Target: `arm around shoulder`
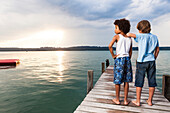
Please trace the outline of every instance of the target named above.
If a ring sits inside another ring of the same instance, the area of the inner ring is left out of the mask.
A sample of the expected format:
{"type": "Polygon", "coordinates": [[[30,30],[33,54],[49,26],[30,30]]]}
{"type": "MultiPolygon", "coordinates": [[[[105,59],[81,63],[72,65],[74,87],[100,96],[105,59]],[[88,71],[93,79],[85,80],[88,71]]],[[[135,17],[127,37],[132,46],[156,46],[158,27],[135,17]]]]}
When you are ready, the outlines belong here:
{"type": "Polygon", "coordinates": [[[127,33],[128,38],[129,37],[136,38],[136,34],[131,33],[127,33]]]}

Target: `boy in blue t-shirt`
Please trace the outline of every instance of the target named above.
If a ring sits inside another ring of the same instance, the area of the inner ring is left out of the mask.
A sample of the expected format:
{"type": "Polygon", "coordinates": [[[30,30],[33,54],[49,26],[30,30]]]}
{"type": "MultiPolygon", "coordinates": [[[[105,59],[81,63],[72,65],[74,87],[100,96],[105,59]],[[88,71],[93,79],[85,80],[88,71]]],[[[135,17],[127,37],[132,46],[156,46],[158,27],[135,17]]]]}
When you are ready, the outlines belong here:
{"type": "Polygon", "coordinates": [[[135,83],[136,89],[136,97],[137,95],[136,101],[132,101],[135,105],[140,106],[140,100],[142,88],[144,83],[145,73],[147,73],[148,82],[149,86],[149,97],[147,101],[148,105],[152,106],[152,100],[154,93],[156,85],[157,87],[156,80],[156,66],[155,61],[158,55],[159,51],[159,44],[157,36],[150,33],[151,29],[151,25],[150,25],[149,21],[145,20],[141,20],[137,25],[137,29],[139,30],[139,34],[134,34],[130,33],[126,34],[130,37],[133,37],[136,42],[138,42],[138,57],[136,67],[135,83]]]}

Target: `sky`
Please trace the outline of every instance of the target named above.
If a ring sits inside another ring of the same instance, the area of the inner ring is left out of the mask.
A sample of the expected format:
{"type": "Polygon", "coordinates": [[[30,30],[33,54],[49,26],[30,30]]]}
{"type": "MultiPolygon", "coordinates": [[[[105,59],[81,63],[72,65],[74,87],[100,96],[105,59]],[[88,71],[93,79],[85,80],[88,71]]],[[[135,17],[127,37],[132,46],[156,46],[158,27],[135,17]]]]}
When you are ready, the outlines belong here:
{"type": "MultiPolygon", "coordinates": [[[[136,26],[138,22],[144,19],[151,21],[151,33],[157,35],[159,40],[160,46],[170,46],[170,35],[169,31],[170,27],[170,0],[0,0],[0,47],[24,47],[28,48],[45,47],[59,47],[82,46],[108,46],[114,35],[115,35],[113,22],[117,19],[125,18],[129,20],[131,24],[131,28],[130,32],[134,33],[138,33],[136,26]]],[[[133,46],[137,46],[137,42],[133,41],[133,46]]]]}

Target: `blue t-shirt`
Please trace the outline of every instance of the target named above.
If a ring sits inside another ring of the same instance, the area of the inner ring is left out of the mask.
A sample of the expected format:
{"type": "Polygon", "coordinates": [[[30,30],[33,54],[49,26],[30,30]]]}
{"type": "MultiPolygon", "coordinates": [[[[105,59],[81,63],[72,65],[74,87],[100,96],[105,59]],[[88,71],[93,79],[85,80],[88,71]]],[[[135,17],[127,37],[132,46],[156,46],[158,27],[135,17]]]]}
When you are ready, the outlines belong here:
{"type": "Polygon", "coordinates": [[[159,44],[157,36],[150,33],[138,33],[140,34],[136,34],[136,38],[134,39],[137,43],[138,41],[138,57],[137,62],[144,62],[151,61],[155,61],[154,53],[155,49],[155,48],[159,46],[159,44]]]}

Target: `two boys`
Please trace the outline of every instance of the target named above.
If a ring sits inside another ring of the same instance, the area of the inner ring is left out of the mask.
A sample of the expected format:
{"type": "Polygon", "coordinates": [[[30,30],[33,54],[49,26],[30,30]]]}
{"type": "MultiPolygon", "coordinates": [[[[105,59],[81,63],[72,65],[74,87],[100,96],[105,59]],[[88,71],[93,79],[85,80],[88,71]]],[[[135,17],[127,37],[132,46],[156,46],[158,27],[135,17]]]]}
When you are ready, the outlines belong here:
{"type": "Polygon", "coordinates": [[[129,102],[127,100],[129,86],[128,83],[133,81],[132,80],[132,72],[131,63],[130,59],[132,54],[132,41],[128,41],[131,40],[129,37],[133,37],[138,44],[138,57],[136,67],[135,83],[136,89],[136,97],[137,95],[136,101],[132,101],[136,106],[140,106],[140,100],[142,88],[144,83],[145,73],[147,73],[148,82],[149,86],[149,97],[147,101],[148,105],[152,106],[152,100],[155,89],[156,85],[157,87],[156,80],[156,66],[155,61],[158,55],[159,51],[159,44],[157,36],[150,33],[151,29],[151,25],[150,25],[149,21],[145,20],[140,21],[137,25],[137,29],[139,30],[139,34],[136,34],[128,33],[130,29],[130,22],[128,25],[127,21],[129,20],[121,19],[115,21],[115,33],[119,35],[114,36],[113,40],[111,41],[109,45],[109,49],[113,58],[115,59],[114,68],[114,80],[116,91],[116,99],[112,99],[115,104],[120,104],[119,97],[120,89],[120,85],[123,81],[124,83],[124,105],[128,105],[129,102]],[[113,52],[113,51],[112,47],[115,42],[117,42],[116,49],[116,56],[113,52]],[[129,29],[127,33],[122,29],[129,29]],[[120,32],[117,32],[117,28],[118,30],[120,32]],[[125,37],[121,38],[119,38],[123,36],[125,37]],[[123,41],[121,40],[119,39],[123,39],[123,41]],[[126,59],[128,60],[123,60],[126,59]]]}

